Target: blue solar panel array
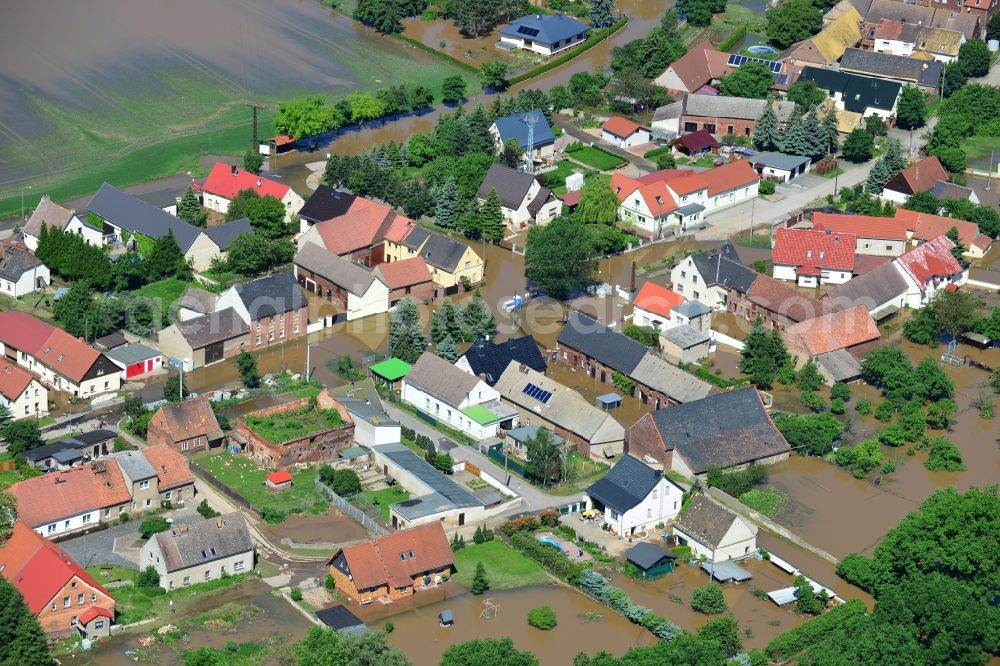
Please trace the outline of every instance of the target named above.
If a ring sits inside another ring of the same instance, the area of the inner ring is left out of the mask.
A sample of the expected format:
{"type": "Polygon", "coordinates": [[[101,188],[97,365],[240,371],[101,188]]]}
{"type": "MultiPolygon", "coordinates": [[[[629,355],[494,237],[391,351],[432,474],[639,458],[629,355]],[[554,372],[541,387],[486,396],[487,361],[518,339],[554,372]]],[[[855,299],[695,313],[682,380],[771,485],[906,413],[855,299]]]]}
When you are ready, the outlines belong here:
{"type": "Polygon", "coordinates": [[[532,383],[528,383],[523,389],[523,393],[537,400],[543,404],[547,404],[552,395],[552,393],[538,387],[532,383]]]}
{"type": "Polygon", "coordinates": [[[747,62],[755,62],[763,64],[769,68],[775,74],[779,73],[781,69],[781,63],[776,61],[737,54],[730,54],[728,61],[728,65],[731,66],[738,67],[747,62]]]}

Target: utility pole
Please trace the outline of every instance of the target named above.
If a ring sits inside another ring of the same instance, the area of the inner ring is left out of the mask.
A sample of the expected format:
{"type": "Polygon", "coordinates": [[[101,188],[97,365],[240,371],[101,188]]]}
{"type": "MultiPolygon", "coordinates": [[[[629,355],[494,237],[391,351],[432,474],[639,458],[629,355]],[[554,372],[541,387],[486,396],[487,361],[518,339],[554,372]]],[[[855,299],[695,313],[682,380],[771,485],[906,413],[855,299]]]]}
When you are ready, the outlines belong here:
{"type": "Polygon", "coordinates": [[[252,144],[251,148],[255,151],[258,150],[259,143],[258,142],[258,110],[264,107],[256,104],[251,103],[246,105],[252,109],[252,144]]]}
{"type": "Polygon", "coordinates": [[[990,192],[991,186],[992,174],[994,161],[994,157],[995,151],[991,151],[991,156],[987,171],[987,179],[986,190],[990,192]]]}

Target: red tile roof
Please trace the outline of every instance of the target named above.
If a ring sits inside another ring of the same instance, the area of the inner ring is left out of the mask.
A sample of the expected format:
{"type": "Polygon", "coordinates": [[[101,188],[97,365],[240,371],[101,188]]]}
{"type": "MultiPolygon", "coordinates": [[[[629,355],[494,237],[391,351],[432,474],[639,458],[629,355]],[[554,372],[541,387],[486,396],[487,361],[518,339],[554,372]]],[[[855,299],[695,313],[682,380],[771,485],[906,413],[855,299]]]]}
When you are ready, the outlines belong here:
{"type": "Polygon", "coordinates": [[[356,588],[360,590],[388,584],[398,587],[410,586],[414,577],[427,572],[441,569],[454,563],[454,556],[441,523],[435,522],[400,531],[377,539],[345,547],[341,551],[346,561],[356,588]]]}
{"type": "Polygon", "coordinates": [[[679,196],[682,196],[703,190],[707,190],[709,186],[707,179],[702,176],[702,174],[691,173],[691,174],[669,179],[665,182],[669,188],[679,196]]]}
{"type": "Polygon", "coordinates": [[[110,507],[120,505],[131,500],[130,484],[126,480],[116,460],[106,459],[91,462],[81,468],[89,472],[92,486],[100,508],[110,507]]]}
{"type": "Polygon", "coordinates": [[[106,609],[96,606],[91,606],[79,616],[78,623],[85,626],[98,617],[113,618],[113,613],[106,609]]]}
{"type": "Polygon", "coordinates": [[[683,296],[663,286],[647,281],[640,288],[633,301],[634,306],[661,316],[668,317],[672,308],[681,304],[686,300],[683,296]]]}
{"type": "Polygon", "coordinates": [[[339,217],[316,224],[315,228],[327,250],[341,256],[380,244],[387,238],[390,230],[402,228],[394,222],[398,215],[390,206],[358,196],[345,214],[339,217]]]}
{"type": "Polygon", "coordinates": [[[214,412],[207,396],[197,396],[180,402],[164,405],[155,413],[150,422],[153,427],[162,429],[175,443],[197,437],[205,437],[210,440],[221,438],[221,430],[214,412]]]}
{"type": "Polygon", "coordinates": [[[696,153],[709,148],[714,149],[722,146],[706,129],[700,129],[695,132],[682,136],[674,141],[680,143],[690,153],[696,153]]]}
{"type": "Polygon", "coordinates": [[[908,236],[906,223],[901,220],[891,218],[861,215],[833,214],[817,212],[812,216],[813,228],[817,230],[829,229],[836,232],[853,234],[857,237],[890,240],[907,240],[908,236]]]}
{"type": "Polygon", "coordinates": [[[936,156],[930,156],[921,160],[900,172],[886,184],[885,189],[910,194],[925,192],[931,190],[936,182],[940,180],[948,181],[948,174],[941,164],[936,156]]]}
{"type": "Polygon", "coordinates": [[[410,232],[417,224],[409,218],[402,215],[397,215],[392,221],[385,234],[385,240],[398,244],[403,242],[410,232]]]}
{"type": "Polygon", "coordinates": [[[692,169],[663,169],[634,179],[630,179],[642,184],[651,184],[665,182],[671,179],[685,176],[697,173],[692,169]]]}
{"type": "Polygon", "coordinates": [[[708,182],[708,196],[712,197],[718,194],[736,189],[740,187],[751,185],[759,181],[760,177],[746,160],[735,160],[723,165],[710,169],[701,173],[701,177],[708,182]]]}
{"type": "Polygon", "coordinates": [[[773,260],[774,264],[797,266],[816,266],[820,268],[853,271],[855,263],[856,235],[847,233],[830,233],[812,230],[779,228],[775,233],[773,260]]]}
{"type": "Polygon", "coordinates": [[[696,45],[683,56],[673,63],[670,67],[676,75],[684,84],[687,92],[693,92],[713,79],[725,75],[731,69],[727,66],[728,54],[715,50],[709,41],[705,41],[696,45]]]}
{"type": "Polygon", "coordinates": [[[932,277],[947,277],[960,274],[965,270],[952,255],[950,250],[956,245],[944,235],[925,242],[896,259],[898,263],[916,282],[922,291],[924,286],[932,277]]]}
{"type": "Polygon", "coordinates": [[[158,487],[161,492],[185,485],[193,484],[194,480],[188,463],[183,455],[168,445],[162,443],[161,445],[149,446],[142,449],[142,453],[158,475],[158,487]]]}
{"type": "Polygon", "coordinates": [[[203,191],[231,200],[242,190],[252,190],[261,196],[269,195],[281,200],[288,192],[289,186],[252,173],[239,168],[233,174],[233,167],[222,163],[216,163],[202,186],[203,191]]]}
{"type": "MultiPolygon", "coordinates": [[[[98,509],[100,504],[89,468],[84,466],[31,478],[13,484],[9,490],[17,499],[19,518],[32,527],[36,527],[59,520],[98,509]]],[[[117,466],[116,462],[107,463],[117,466]]]]}
{"type": "Polygon", "coordinates": [[[13,347],[18,350],[33,355],[39,350],[54,328],[53,326],[35,317],[21,311],[0,312],[0,342],[13,347]]]}
{"type": "Polygon", "coordinates": [[[975,223],[954,218],[918,212],[900,208],[896,210],[896,219],[903,221],[909,230],[913,232],[913,238],[925,241],[947,233],[952,227],[956,227],[959,233],[959,238],[965,248],[977,247],[985,251],[991,245],[992,241],[987,235],[981,233],[975,223]]]}
{"type": "Polygon", "coordinates": [[[568,192],[562,195],[556,195],[566,206],[571,207],[578,205],[580,200],[581,194],[581,190],[577,190],[570,192],[568,192]]]}
{"type": "Polygon", "coordinates": [[[390,290],[400,289],[428,282],[432,279],[430,270],[422,257],[417,256],[400,261],[384,263],[377,266],[375,270],[381,277],[390,290]]]}
{"type": "Polygon", "coordinates": [[[34,357],[47,367],[77,383],[81,381],[102,354],[77,338],[70,335],[61,329],[53,328],[51,333],[34,357]]]}
{"type": "Polygon", "coordinates": [[[271,139],[275,144],[277,146],[281,146],[286,145],[292,143],[296,141],[296,139],[290,135],[286,134],[279,134],[271,139]]]}
{"type": "Polygon", "coordinates": [[[74,577],[109,596],[108,592],[59,546],[46,540],[23,522],[19,521],[14,524],[11,537],[0,551],[0,568],[2,575],[20,591],[32,613],[36,614],[50,604],[53,599],[74,577]]]}
{"type": "Polygon", "coordinates": [[[807,320],[828,312],[828,305],[808,295],[801,293],[784,282],[765,275],[758,275],[749,289],[746,296],[749,301],[760,307],[785,317],[793,322],[799,322],[807,320]]]}
{"type": "Polygon", "coordinates": [[[12,402],[18,399],[28,387],[32,380],[32,375],[27,371],[13,363],[4,357],[0,357],[0,395],[12,402]]]}
{"type": "Polygon", "coordinates": [[[286,470],[280,470],[270,473],[266,477],[267,481],[268,481],[275,485],[291,482],[292,478],[291,474],[286,470]]]}
{"type": "Polygon", "coordinates": [[[879,339],[880,335],[875,322],[863,304],[852,308],[816,317],[790,326],[785,333],[790,339],[801,341],[801,348],[805,349],[812,356],[847,348],[879,339]]]}
{"type": "MultiPolygon", "coordinates": [[[[678,206],[673,196],[667,188],[664,181],[650,181],[648,176],[643,179],[632,179],[620,174],[612,174],[611,187],[618,197],[620,203],[624,202],[628,197],[637,193],[644,201],[652,215],[661,215],[676,210],[678,206]]],[[[682,173],[692,173],[686,171],[682,173]]]]}
{"type": "Polygon", "coordinates": [[[639,124],[620,116],[613,116],[606,121],[602,126],[602,130],[606,131],[620,138],[627,138],[643,128],[639,124]]]}
{"type": "Polygon", "coordinates": [[[892,40],[898,40],[902,32],[903,23],[895,20],[884,18],[879,21],[875,31],[874,36],[879,39],[892,40]]]}

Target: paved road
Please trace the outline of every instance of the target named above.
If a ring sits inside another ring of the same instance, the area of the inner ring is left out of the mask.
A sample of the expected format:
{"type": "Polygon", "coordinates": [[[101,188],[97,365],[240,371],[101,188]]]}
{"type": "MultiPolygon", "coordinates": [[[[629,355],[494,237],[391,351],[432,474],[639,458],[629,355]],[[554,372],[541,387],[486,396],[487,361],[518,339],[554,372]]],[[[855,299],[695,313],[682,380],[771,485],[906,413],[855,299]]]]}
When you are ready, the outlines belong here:
{"type": "MultiPolygon", "coordinates": [[[[545,493],[515,475],[512,475],[512,489],[523,497],[525,505],[515,511],[518,512],[530,510],[535,511],[568,503],[576,498],[576,496],[556,496],[545,493]]],[[[506,478],[503,468],[498,465],[477,449],[463,444],[451,453],[453,457],[468,460],[503,482],[506,478]]],[[[429,437],[436,443],[443,435],[424,422],[405,411],[387,402],[383,404],[389,415],[401,424],[429,437]]],[[[484,447],[495,442],[491,441],[483,445],[484,447]]]]}

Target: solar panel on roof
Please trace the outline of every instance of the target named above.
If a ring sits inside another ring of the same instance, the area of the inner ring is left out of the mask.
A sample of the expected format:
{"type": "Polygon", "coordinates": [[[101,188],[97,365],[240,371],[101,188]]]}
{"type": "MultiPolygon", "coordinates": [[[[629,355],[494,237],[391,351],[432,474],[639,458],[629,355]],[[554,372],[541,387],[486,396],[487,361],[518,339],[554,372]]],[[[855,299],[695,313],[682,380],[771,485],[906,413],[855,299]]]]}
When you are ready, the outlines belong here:
{"type": "Polygon", "coordinates": [[[781,68],[781,63],[776,61],[766,59],[747,56],[736,54],[730,54],[728,61],[728,65],[738,67],[748,62],[755,62],[763,64],[769,68],[774,73],[780,72],[781,68]]]}
{"type": "Polygon", "coordinates": [[[518,33],[533,37],[537,36],[539,33],[539,29],[529,27],[525,26],[519,26],[517,30],[518,33]]]}
{"type": "Polygon", "coordinates": [[[532,383],[528,383],[523,387],[522,392],[543,404],[547,404],[552,395],[552,393],[538,387],[532,383]]]}

